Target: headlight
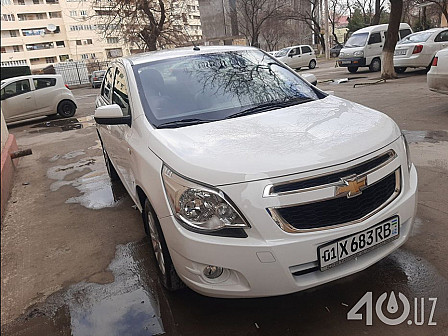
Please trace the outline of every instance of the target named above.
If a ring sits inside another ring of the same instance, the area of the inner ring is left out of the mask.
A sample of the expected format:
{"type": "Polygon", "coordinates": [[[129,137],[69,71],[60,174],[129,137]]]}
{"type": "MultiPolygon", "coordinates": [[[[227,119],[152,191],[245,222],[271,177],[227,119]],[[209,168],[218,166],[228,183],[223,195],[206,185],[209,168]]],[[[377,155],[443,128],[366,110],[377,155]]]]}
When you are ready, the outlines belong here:
{"type": "Polygon", "coordinates": [[[402,136],[404,145],[404,149],[406,154],[408,170],[410,171],[412,164],[411,158],[410,155],[409,145],[404,134],[402,132],[402,136]]]}
{"type": "Polygon", "coordinates": [[[364,52],[362,51],[355,51],[354,54],[354,56],[361,57],[365,56],[364,55],[364,52]]]}
{"type": "Polygon", "coordinates": [[[224,193],[218,189],[201,185],[195,182],[190,181],[178,175],[164,165],[162,172],[162,177],[164,185],[172,211],[176,218],[189,227],[197,231],[211,232],[226,228],[248,228],[250,227],[236,209],[226,197],[224,193]]]}
{"type": "Polygon", "coordinates": [[[341,52],[339,53],[339,57],[341,57],[345,55],[343,54],[345,53],[341,52]]]}

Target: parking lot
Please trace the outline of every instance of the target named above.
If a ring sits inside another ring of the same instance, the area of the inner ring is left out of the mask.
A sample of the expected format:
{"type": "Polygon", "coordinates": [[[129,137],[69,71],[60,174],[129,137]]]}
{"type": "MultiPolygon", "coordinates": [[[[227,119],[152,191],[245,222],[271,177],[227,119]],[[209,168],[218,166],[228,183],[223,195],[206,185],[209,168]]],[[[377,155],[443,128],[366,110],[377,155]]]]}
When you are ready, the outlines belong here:
{"type": "Polygon", "coordinates": [[[285,296],[259,299],[215,299],[202,296],[188,289],[173,293],[163,290],[157,279],[156,268],[144,230],[141,217],[121,183],[111,183],[108,178],[93,118],[94,102],[99,89],[83,88],[73,90],[78,102],[78,111],[73,119],[42,118],[9,126],[10,132],[16,136],[19,147],[33,149],[33,155],[21,159],[1,231],[2,333],[9,335],[149,335],[153,334],[184,335],[379,335],[445,335],[448,327],[448,192],[448,96],[428,91],[425,72],[418,70],[405,72],[396,80],[375,84],[381,75],[362,70],[352,75],[331,61],[319,63],[317,69],[300,71],[317,75],[321,89],[380,111],[392,117],[404,132],[410,143],[412,159],[417,167],[419,179],[419,199],[414,232],[405,245],[388,257],[362,272],[313,289],[285,296]],[[373,325],[367,325],[365,320],[348,320],[346,315],[365,293],[372,292],[374,303],[381,294],[391,291],[403,293],[415,309],[414,297],[424,301],[424,323],[417,325],[415,317],[395,326],[387,326],[373,313],[373,325]],[[429,323],[432,308],[434,326],[429,323]],[[435,306],[429,298],[437,298],[435,306]]]}

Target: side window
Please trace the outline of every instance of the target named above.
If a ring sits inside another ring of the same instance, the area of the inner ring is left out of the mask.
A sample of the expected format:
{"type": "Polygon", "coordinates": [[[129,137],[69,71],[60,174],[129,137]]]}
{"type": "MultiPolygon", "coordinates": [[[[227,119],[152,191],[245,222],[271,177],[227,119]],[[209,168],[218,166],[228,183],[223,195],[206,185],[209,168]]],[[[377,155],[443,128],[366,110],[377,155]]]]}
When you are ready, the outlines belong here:
{"type": "Polygon", "coordinates": [[[24,79],[26,80],[22,80],[14,82],[4,87],[1,91],[1,100],[20,95],[21,94],[26,93],[31,91],[30,87],[30,83],[28,79],[24,79]]]}
{"type": "Polygon", "coordinates": [[[302,53],[310,53],[312,52],[311,48],[307,46],[300,47],[302,48],[302,53]]]}
{"type": "Polygon", "coordinates": [[[103,86],[101,90],[101,94],[108,102],[110,98],[110,94],[112,87],[113,82],[113,78],[114,72],[112,71],[116,68],[111,68],[113,67],[109,68],[105,76],[104,83],[103,81],[103,86]]]}
{"type": "Polygon", "coordinates": [[[300,53],[300,48],[294,48],[289,52],[289,56],[293,56],[301,54],[300,53]]]}
{"type": "Polygon", "coordinates": [[[33,80],[34,86],[36,90],[49,87],[57,85],[56,84],[56,78],[34,78],[33,80]]]}
{"type": "Polygon", "coordinates": [[[444,30],[446,31],[443,31],[437,35],[437,37],[433,40],[436,42],[447,42],[448,40],[448,30],[444,30]]]}
{"type": "Polygon", "coordinates": [[[407,36],[411,34],[411,30],[409,29],[403,29],[399,31],[399,38],[400,40],[407,36]]]}
{"type": "Polygon", "coordinates": [[[373,44],[380,43],[382,42],[380,33],[379,32],[377,33],[373,33],[371,34],[369,39],[368,44],[373,44]]]}
{"type": "Polygon", "coordinates": [[[125,73],[123,69],[119,67],[117,67],[114,84],[112,98],[112,104],[118,104],[121,108],[124,116],[130,115],[129,99],[127,87],[127,82],[125,73]]]}

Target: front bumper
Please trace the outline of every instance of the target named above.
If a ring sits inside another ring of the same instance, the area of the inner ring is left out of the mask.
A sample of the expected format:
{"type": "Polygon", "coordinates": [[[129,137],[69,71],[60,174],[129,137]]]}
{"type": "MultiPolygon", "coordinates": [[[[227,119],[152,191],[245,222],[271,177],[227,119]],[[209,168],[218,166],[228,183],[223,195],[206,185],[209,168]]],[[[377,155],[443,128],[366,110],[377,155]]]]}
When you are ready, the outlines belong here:
{"type": "Polygon", "coordinates": [[[417,177],[416,168],[412,166],[410,173],[405,172],[405,185],[400,195],[380,212],[359,223],[329,230],[296,234],[285,233],[268,217],[254,223],[254,227],[248,230],[249,238],[229,238],[203,235],[191,232],[182,227],[173,216],[161,218],[160,223],[163,229],[177,273],[187,286],[200,293],[208,296],[233,298],[238,297],[261,297],[287,294],[323,284],[349,275],[367,268],[391,253],[407,240],[411,231],[416,207],[417,177]],[[345,263],[324,272],[317,270],[317,247],[323,244],[369,228],[395,215],[400,217],[400,238],[345,263]],[[203,276],[203,268],[208,265],[216,265],[227,269],[219,279],[209,280],[203,276]],[[261,229],[256,230],[255,226],[261,229]]]}
{"type": "Polygon", "coordinates": [[[366,58],[360,57],[355,57],[353,58],[343,58],[338,60],[338,65],[341,67],[361,67],[366,66],[366,58]]]}

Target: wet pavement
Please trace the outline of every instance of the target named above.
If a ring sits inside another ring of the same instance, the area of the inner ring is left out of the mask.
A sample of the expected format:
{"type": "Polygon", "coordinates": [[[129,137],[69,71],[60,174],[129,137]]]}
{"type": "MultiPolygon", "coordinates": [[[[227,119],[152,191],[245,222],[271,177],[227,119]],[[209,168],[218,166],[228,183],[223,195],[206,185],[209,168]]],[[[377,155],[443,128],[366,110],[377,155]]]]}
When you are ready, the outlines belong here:
{"type": "MultiPolygon", "coordinates": [[[[398,121],[410,144],[412,156],[419,172],[419,206],[412,236],[402,248],[366,270],[322,286],[286,296],[255,299],[215,299],[202,296],[186,288],[174,293],[165,291],[158,282],[155,263],[139,215],[121,183],[112,183],[108,178],[91,113],[95,96],[89,88],[75,91],[81,107],[75,118],[63,119],[47,118],[10,127],[20,145],[33,148],[33,156],[22,159],[2,230],[2,334],[11,335],[329,335],[447,335],[448,325],[448,214],[446,210],[448,181],[448,103],[434,93],[421,91],[425,84],[419,75],[408,74],[408,85],[420,93],[419,101],[427,107],[424,117],[412,100],[397,107],[395,98],[408,94],[408,89],[400,84],[394,96],[388,95],[389,84],[381,84],[372,88],[357,88],[354,94],[352,83],[375,79],[375,75],[362,72],[344,84],[322,84],[322,89],[331,88],[335,93],[371,106],[377,106],[398,121]],[[372,295],[371,303],[361,306],[362,320],[348,320],[348,312],[370,291],[372,295]],[[386,318],[397,321],[400,316],[406,317],[398,325],[390,326],[384,322],[386,318]],[[367,325],[368,311],[372,311],[372,325],[367,325]],[[406,301],[411,309],[406,314],[406,301]],[[380,314],[375,309],[378,301],[380,314]]],[[[349,77],[342,69],[329,69],[317,72],[319,80],[349,77]]]]}

